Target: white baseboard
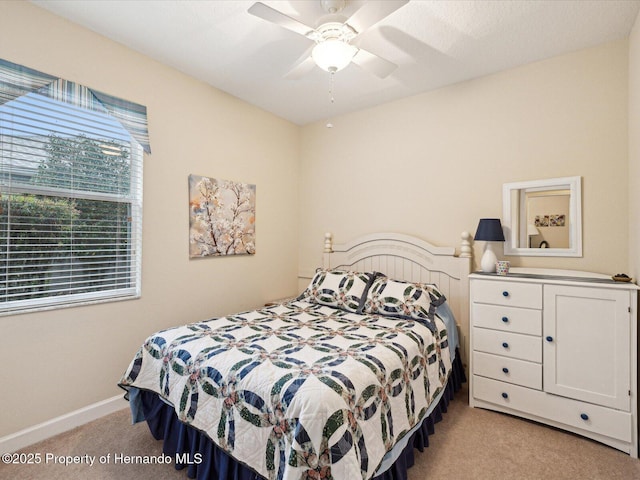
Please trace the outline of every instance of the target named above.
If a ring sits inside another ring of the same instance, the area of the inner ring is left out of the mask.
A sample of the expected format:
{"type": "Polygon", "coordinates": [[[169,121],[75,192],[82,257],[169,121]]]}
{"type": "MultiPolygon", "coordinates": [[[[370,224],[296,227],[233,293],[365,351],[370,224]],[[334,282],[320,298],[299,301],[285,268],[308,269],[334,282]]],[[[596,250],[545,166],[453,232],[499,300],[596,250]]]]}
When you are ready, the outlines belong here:
{"type": "Polygon", "coordinates": [[[9,435],[0,438],[0,453],[12,453],[51,437],[67,431],[107,415],[128,407],[128,402],[124,400],[123,395],[118,395],[113,397],[66,414],[9,435]]]}

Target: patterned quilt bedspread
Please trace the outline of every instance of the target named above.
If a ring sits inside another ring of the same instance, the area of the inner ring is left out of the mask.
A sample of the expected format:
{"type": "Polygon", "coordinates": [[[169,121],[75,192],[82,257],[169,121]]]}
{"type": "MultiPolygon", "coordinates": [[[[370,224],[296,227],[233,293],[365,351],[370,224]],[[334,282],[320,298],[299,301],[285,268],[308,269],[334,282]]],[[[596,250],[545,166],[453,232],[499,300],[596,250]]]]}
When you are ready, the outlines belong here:
{"type": "Polygon", "coordinates": [[[121,380],[121,386],[153,391],[172,404],[180,420],[204,432],[233,457],[267,478],[289,479],[324,478],[352,479],[372,477],[386,452],[423,418],[431,401],[445,385],[452,367],[446,327],[437,315],[432,323],[373,315],[361,315],[303,301],[293,302],[160,331],[146,340],[121,380]]]}

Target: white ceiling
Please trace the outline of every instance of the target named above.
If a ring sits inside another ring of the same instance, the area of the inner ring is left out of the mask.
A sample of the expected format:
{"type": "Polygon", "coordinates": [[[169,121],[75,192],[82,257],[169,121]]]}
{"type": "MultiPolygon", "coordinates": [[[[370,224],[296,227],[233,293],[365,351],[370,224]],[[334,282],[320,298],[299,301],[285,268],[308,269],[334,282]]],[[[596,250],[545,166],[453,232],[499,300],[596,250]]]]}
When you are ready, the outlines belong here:
{"type": "MultiPolygon", "coordinates": [[[[284,78],[288,71],[313,43],[309,39],[247,13],[254,0],[32,0],[33,3],[255,105],[300,125],[368,107],[565,53],[628,37],[640,9],[640,0],[413,0],[357,37],[357,45],[398,65],[397,69],[384,80],[353,64],[335,74],[334,103],[329,102],[330,75],[317,67],[298,80],[284,78]]],[[[325,14],[319,0],[277,1],[261,0],[266,4],[314,28],[325,14]]],[[[362,0],[347,1],[343,16],[348,17],[366,2],[362,0]]]]}

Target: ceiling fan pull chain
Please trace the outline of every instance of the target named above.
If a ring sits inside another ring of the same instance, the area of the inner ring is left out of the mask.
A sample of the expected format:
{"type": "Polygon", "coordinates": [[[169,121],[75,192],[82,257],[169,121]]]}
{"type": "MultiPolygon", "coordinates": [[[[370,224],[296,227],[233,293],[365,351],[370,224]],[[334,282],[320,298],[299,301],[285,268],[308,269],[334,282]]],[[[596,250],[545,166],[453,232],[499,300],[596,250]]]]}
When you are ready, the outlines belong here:
{"type": "Polygon", "coordinates": [[[335,100],[334,97],[334,79],[335,71],[330,71],[330,83],[329,92],[330,100],[328,120],[326,124],[327,129],[328,128],[333,128],[333,123],[332,125],[331,119],[333,111],[333,105],[335,100]]]}
{"type": "Polygon", "coordinates": [[[331,104],[333,104],[335,100],[334,97],[334,80],[335,72],[333,71],[331,72],[330,73],[330,91],[329,89],[330,96],[330,100],[331,104]]]}

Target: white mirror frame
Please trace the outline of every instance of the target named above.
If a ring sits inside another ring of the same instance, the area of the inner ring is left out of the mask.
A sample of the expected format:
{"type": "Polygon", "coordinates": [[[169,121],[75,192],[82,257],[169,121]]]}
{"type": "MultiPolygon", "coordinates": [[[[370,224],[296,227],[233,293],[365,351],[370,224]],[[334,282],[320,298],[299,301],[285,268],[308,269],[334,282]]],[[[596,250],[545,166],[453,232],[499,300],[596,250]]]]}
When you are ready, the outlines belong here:
{"type": "Polygon", "coordinates": [[[514,256],[546,256],[569,257],[582,257],[582,247],[581,176],[550,179],[503,184],[503,227],[505,239],[504,248],[504,254],[514,256]],[[513,236],[512,225],[519,225],[518,221],[519,209],[512,208],[511,196],[514,190],[540,191],[560,189],[558,188],[569,189],[570,193],[569,218],[569,248],[527,248],[517,247],[517,233],[513,236]]]}

